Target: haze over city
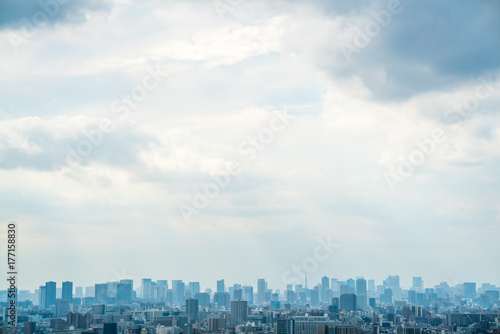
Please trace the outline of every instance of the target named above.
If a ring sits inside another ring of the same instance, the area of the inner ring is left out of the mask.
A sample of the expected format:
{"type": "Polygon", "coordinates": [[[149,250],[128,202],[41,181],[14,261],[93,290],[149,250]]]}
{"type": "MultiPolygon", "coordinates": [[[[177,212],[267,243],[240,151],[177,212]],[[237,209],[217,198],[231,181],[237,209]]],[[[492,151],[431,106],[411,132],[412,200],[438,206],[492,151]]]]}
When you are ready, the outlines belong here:
{"type": "Polygon", "coordinates": [[[1,2],[0,7],[0,221],[17,221],[19,289],[33,291],[46,281],[71,281],[80,286],[113,281],[120,275],[130,277],[138,284],[142,278],[199,281],[206,288],[222,277],[230,284],[252,284],[264,276],[272,289],[285,289],[284,275],[295,266],[309,268],[308,279],[317,283],[323,275],[344,280],[361,276],[381,282],[389,275],[399,275],[403,287],[411,287],[413,276],[422,276],[430,287],[447,281],[452,286],[466,282],[500,284],[499,239],[500,77],[499,2],[368,1],[221,1],[107,1],[89,0],[65,3],[29,1],[1,2]],[[322,242],[331,244],[318,256],[322,242]]]}

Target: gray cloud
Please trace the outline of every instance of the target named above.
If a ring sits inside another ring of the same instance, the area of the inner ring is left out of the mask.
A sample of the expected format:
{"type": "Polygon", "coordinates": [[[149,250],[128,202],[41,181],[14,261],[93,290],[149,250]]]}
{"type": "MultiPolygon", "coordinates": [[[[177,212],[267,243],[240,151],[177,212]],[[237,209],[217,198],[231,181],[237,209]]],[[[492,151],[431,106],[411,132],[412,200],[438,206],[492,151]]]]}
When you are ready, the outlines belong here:
{"type": "MultiPolygon", "coordinates": [[[[497,33],[500,29],[500,23],[497,18],[500,7],[500,3],[493,1],[472,2],[461,1],[452,5],[447,2],[422,2],[401,1],[402,13],[392,15],[390,23],[385,27],[381,27],[380,33],[371,38],[368,46],[361,48],[359,53],[352,56],[352,62],[347,63],[338,45],[332,46],[337,49],[338,61],[325,62],[324,68],[334,77],[342,76],[347,77],[357,76],[363,79],[364,84],[374,93],[376,99],[387,100],[403,100],[426,91],[449,89],[455,87],[465,81],[473,79],[479,75],[500,69],[500,41],[497,37],[497,33]]],[[[358,28],[364,31],[368,22],[375,21],[374,17],[365,13],[366,19],[358,28]]],[[[380,2],[375,12],[386,8],[386,3],[380,2]]]]}

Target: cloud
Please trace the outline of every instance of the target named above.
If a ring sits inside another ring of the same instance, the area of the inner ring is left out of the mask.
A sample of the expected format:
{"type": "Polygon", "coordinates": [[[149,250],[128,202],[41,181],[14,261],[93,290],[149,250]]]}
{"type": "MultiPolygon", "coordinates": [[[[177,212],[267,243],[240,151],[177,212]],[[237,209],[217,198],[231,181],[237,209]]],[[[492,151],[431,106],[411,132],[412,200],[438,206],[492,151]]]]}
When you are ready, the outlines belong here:
{"type": "Polygon", "coordinates": [[[26,168],[41,171],[54,171],[54,163],[70,167],[97,163],[130,167],[138,163],[140,151],[157,140],[132,124],[120,123],[115,123],[116,129],[111,133],[103,133],[100,129],[100,120],[90,118],[82,115],[73,117],[59,116],[53,119],[43,119],[36,117],[29,117],[4,121],[0,121],[0,136],[1,140],[0,151],[0,168],[9,169],[26,168]]]}
{"type": "Polygon", "coordinates": [[[335,53],[335,61],[322,61],[321,65],[333,78],[346,77],[359,77],[372,93],[372,98],[386,101],[397,100],[405,100],[419,94],[435,90],[444,90],[456,88],[461,82],[471,80],[480,75],[498,71],[500,66],[497,60],[500,56],[500,43],[491,32],[500,30],[500,24],[493,13],[498,12],[500,4],[494,1],[487,1],[475,4],[461,1],[459,6],[450,6],[445,2],[427,3],[416,1],[401,1],[397,11],[390,14],[388,7],[390,2],[383,1],[341,18],[334,12],[332,18],[341,20],[340,30],[330,45],[325,45],[323,57],[331,57],[335,53]],[[346,59],[345,53],[350,54],[346,59]]]}

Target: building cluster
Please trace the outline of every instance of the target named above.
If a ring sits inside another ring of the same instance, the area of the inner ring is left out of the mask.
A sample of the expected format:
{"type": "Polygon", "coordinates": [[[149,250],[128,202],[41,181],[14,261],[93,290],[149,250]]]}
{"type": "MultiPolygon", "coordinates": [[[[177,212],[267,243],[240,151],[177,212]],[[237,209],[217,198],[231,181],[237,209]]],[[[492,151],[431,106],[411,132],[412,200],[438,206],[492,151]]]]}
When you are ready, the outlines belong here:
{"type": "Polygon", "coordinates": [[[342,281],[334,278],[323,277],[317,285],[310,288],[305,284],[288,285],[282,290],[269,288],[265,279],[259,279],[256,286],[235,284],[227,287],[223,279],[217,281],[216,290],[206,289],[202,292],[198,281],[185,283],[181,280],[162,280],[142,279],[139,287],[135,288],[133,280],[101,283],[88,287],[74,287],[72,282],[63,282],[60,288],[56,282],[47,282],[34,292],[20,290],[17,299],[17,327],[7,327],[7,291],[0,291],[0,305],[2,309],[2,333],[33,334],[37,333],[100,334],[201,334],[209,333],[226,334],[244,333],[255,334],[447,334],[455,333],[472,334],[500,334],[500,288],[487,283],[478,286],[471,282],[452,286],[442,283],[431,288],[424,288],[422,277],[414,277],[412,286],[408,289],[401,289],[399,276],[390,276],[378,286],[374,280],[359,278],[342,281]]]}

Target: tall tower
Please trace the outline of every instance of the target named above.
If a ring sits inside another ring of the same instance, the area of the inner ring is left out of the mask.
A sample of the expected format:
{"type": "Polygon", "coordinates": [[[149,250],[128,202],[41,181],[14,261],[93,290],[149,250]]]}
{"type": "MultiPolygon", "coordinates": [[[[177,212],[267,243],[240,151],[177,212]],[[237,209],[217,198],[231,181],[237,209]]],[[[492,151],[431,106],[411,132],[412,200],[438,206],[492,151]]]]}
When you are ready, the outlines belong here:
{"type": "Polygon", "coordinates": [[[257,286],[257,303],[260,304],[264,303],[266,301],[265,298],[267,290],[267,284],[265,280],[266,279],[258,279],[257,286]]]}
{"type": "Polygon", "coordinates": [[[50,281],[45,283],[45,303],[44,308],[48,308],[53,305],[55,305],[56,297],[56,282],[50,281]]]}
{"type": "Polygon", "coordinates": [[[67,281],[62,283],[62,299],[64,300],[68,300],[70,304],[72,302],[73,294],[73,282],[67,281]]]}

